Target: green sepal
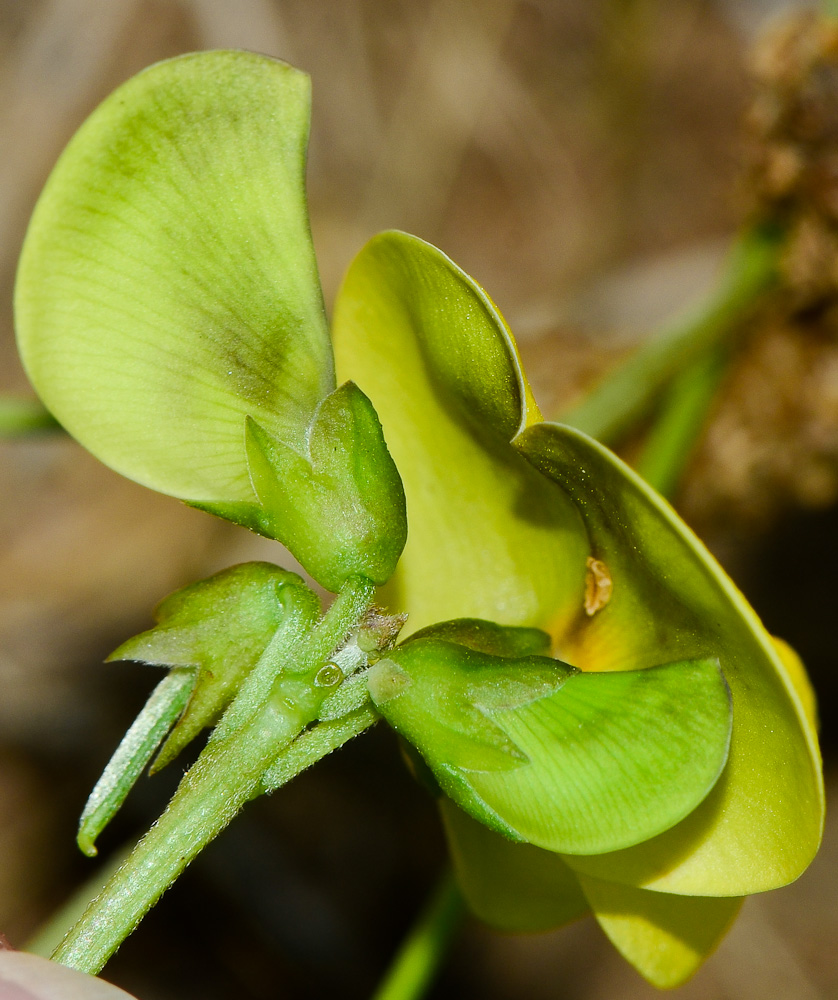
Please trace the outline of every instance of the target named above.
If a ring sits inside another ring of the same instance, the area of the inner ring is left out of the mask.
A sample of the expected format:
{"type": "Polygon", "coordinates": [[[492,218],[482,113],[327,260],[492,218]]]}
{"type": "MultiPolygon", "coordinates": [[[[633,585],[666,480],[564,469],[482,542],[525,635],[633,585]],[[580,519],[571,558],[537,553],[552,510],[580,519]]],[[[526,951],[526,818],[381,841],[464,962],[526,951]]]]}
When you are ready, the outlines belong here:
{"type": "Polygon", "coordinates": [[[393,573],[407,536],[405,501],[399,474],[389,454],[377,416],[370,400],[350,381],[321,401],[311,426],[304,455],[269,434],[251,418],[246,421],[245,442],[251,481],[262,508],[258,529],[285,544],[319,583],[336,592],[348,577],[361,576],[383,585],[393,573]]]}
{"type": "Polygon", "coordinates": [[[381,714],[405,738],[419,748],[433,770],[438,766],[477,771],[516,768],[527,760],[526,756],[491,718],[493,709],[524,705],[556,690],[576,671],[572,668],[546,657],[508,658],[495,657],[442,639],[426,638],[401,645],[369,669],[367,680],[372,699],[381,714]]]}
{"type": "Polygon", "coordinates": [[[308,221],[304,176],[310,112],[310,78],[282,62],[246,52],[220,51],[189,54],[151,66],[122,85],[94,111],[66,147],[45,187],[32,218],[21,257],[15,296],[16,322],[22,360],[38,393],[61,424],[98,458],[129,478],[180,498],[210,503],[254,502],[243,445],[243,419],[249,414],[272,434],[301,448],[318,402],[335,388],[333,359],[308,221]]]}
{"type": "Polygon", "coordinates": [[[153,664],[195,668],[197,679],[188,705],[172,731],[154,763],[153,770],[158,770],[173,759],[202,729],[215,723],[236,695],[281,624],[286,614],[282,599],[282,589],[292,587],[313,621],[320,607],[317,599],[298,575],[269,563],[253,562],[232,567],[180,590],[165,599],[155,611],[156,626],[124,643],[108,657],[108,661],[135,660],[153,664]]]}
{"type": "Polygon", "coordinates": [[[376,723],[380,716],[368,701],[362,705],[337,718],[321,721],[305,730],[283,751],[266,771],[254,796],[272,792],[315,763],[376,723]]]}
{"type": "Polygon", "coordinates": [[[731,726],[730,694],[715,660],[684,661],[639,671],[585,674],[547,657],[499,658],[435,638],[407,641],[370,669],[367,680],[374,705],[397,732],[420,751],[443,791],[471,815],[503,835],[567,854],[595,854],[644,841],[676,824],[705,798],[720,775],[727,757],[731,726]]]}

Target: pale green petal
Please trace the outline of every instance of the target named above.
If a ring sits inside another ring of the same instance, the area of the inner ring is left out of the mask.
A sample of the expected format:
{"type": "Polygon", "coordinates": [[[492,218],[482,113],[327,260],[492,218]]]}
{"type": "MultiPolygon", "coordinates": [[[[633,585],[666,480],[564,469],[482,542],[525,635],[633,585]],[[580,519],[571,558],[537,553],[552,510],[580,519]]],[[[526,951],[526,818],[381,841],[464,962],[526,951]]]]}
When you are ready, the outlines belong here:
{"type": "Polygon", "coordinates": [[[244,417],[250,414],[270,433],[300,447],[317,402],[334,388],[331,354],[306,210],[304,176],[310,97],[308,76],[282,63],[247,52],[194,53],[152,66],[120,87],[89,118],[64,151],[37,205],[24,246],[16,292],[16,318],[23,361],[35,387],[54,416],[94,454],[122,474],[161,491],[195,501],[254,501],[244,453],[244,417]]]}
{"type": "Polygon", "coordinates": [[[517,844],[495,833],[460,810],[444,796],[439,803],[457,881],[472,913],[492,926],[507,931],[546,931],[578,919],[590,911],[575,875],[557,854],[539,849],[527,844],[517,844]]]}
{"type": "Polygon", "coordinates": [[[374,238],[352,263],[335,306],[333,338],[339,377],[352,379],[370,397],[381,420],[387,445],[405,484],[409,527],[407,544],[388,596],[389,603],[409,611],[409,632],[447,618],[472,617],[516,625],[540,625],[562,608],[581,606],[587,545],[577,512],[558,488],[543,478],[508,445],[512,436],[539,416],[520,367],[512,337],[486,293],[440,251],[413,237],[391,231],[374,238]]]}

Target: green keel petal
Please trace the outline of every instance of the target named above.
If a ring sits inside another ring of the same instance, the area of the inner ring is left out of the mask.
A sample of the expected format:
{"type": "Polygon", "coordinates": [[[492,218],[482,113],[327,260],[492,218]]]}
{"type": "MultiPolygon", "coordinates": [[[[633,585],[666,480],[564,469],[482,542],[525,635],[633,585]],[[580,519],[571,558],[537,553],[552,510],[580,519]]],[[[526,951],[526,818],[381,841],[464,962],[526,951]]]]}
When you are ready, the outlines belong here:
{"type": "Polygon", "coordinates": [[[577,512],[558,488],[543,478],[508,445],[510,440],[526,423],[539,418],[507,327],[486,294],[443,253],[418,239],[393,231],[374,238],[352,263],[336,303],[332,330],[339,378],[351,378],[371,399],[380,417],[387,445],[404,482],[409,526],[408,540],[387,603],[410,612],[407,630],[413,631],[437,621],[461,617],[482,618],[513,625],[541,625],[561,608],[581,605],[587,544],[577,512]]]}
{"type": "Polygon", "coordinates": [[[334,388],[332,359],[305,204],[304,173],[309,116],[309,77],[282,63],[249,53],[221,51],[188,55],[152,66],[123,85],[92,114],[64,151],[36,207],[22,254],[16,292],[16,318],[22,356],[32,382],[55,417],[95,455],[121,473],[160,491],[194,501],[254,501],[244,451],[244,417],[249,414],[272,434],[299,448],[318,402],[334,388]]]}
{"type": "Polygon", "coordinates": [[[742,895],[783,885],[797,877],[811,861],[820,841],[823,818],[823,790],[816,736],[792,680],[757,617],[720,568],[672,510],[629,469],[602,446],[571,428],[543,423],[526,431],[515,444],[545,476],[563,487],[582,511],[594,556],[606,567],[613,586],[609,601],[591,616],[581,613],[574,627],[559,637],[559,654],[583,669],[622,669],[649,666],[668,658],[718,657],[733,697],[733,729],[728,767],[707,799],[679,825],[656,838],[621,852],[594,857],[566,859],[573,867],[592,876],[669,892],[702,895],[742,895]]]}

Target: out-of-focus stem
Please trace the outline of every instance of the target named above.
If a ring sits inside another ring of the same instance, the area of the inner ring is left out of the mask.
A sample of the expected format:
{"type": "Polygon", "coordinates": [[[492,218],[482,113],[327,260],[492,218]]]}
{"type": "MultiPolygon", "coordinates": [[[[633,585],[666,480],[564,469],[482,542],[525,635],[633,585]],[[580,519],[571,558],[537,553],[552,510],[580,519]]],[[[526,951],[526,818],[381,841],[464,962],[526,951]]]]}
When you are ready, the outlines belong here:
{"type": "Polygon", "coordinates": [[[54,418],[42,405],[39,401],[12,397],[0,397],[0,437],[9,437],[21,435],[43,430],[56,429],[60,426],[54,418]]]}
{"type": "Polygon", "coordinates": [[[601,381],[580,403],[558,416],[559,421],[577,428],[607,444],[614,444],[645,415],[668,382],[712,347],[729,341],[731,336],[774,282],[782,243],[782,234],[775,226],[759,226],[745,232],[733,246],[724,275],[717,288],[686,316],[665,328],[601,381]]]}
{"type": "Polygon", "coordinates": [[[55,951],[66,935],[69,928],[79,921],[93,898],[100,893],[106,884],[126,861],[135,845],[131,843],[114,852],[97,870],[94,874],[74,890],[71,895],[23,945],[22,950],[47,958],[55,951]]]}
{"type": "Polygon", "coordinates": [[[451,872],[447,871],[437,885],[417,919],[400,946],[385,976],[371,1000],[418,1000],[423,997],[446,955],[466,913],[465,905],[451,872]]]}
{"type": "Polygon", "coordinates": [[[718,347],[695,361],[692,366],[674,378],[667,392],[635,467],[647,482],[665,497],[671,498],[687,465],[704,426],[718,388],[726,371],[730,350],[718,347]]]}

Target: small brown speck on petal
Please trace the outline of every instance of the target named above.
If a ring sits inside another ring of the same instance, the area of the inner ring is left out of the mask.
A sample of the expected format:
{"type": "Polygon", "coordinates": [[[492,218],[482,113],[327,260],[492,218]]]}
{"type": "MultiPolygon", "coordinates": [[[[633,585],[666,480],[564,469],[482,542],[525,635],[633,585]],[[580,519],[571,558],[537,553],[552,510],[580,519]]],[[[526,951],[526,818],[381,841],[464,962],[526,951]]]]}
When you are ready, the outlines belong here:
{"type": "Polygon", "coordinates": [[[587,615],[592,616],[610,601],[613,588],[613,582],[607,566],[602,560],[589,557],[586,563],[587,568],[584,609],[587,615]]]}

